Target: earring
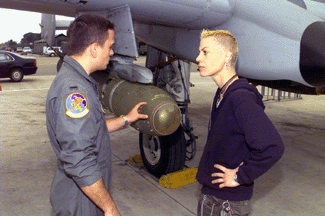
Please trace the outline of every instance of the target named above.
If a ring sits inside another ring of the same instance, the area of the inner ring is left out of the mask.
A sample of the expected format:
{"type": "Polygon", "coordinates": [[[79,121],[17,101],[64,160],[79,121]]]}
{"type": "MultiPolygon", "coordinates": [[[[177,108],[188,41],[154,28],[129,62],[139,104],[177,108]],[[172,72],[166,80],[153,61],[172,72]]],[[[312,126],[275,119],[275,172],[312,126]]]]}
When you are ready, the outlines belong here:
{"type": "Polygon", "coordinates": [[[228,71],[229,67],[229,63],[226,63],[226,68],[228,71]]]}

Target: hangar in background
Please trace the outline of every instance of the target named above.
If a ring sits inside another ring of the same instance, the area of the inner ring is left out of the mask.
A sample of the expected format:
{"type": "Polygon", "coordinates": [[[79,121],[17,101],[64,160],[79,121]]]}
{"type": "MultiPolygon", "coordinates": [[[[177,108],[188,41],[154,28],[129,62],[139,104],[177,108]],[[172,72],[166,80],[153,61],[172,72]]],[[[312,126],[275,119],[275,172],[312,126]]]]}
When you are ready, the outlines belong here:
{"type": "MultiPolygon", "coordinates": [[[[34,47],[33,52],[34,54],[38,54],[40,55],[44,54],[44,47],[49,47],[44,39],[40,39],[42,40],[36,41],[34,43],[34,47]]],[[[55,47],[62,47],[62,43],[65,42],[66,42],[66,35],[62,34],[60,34],[55,36],[54,42],[52,46],[55,47]]]]}

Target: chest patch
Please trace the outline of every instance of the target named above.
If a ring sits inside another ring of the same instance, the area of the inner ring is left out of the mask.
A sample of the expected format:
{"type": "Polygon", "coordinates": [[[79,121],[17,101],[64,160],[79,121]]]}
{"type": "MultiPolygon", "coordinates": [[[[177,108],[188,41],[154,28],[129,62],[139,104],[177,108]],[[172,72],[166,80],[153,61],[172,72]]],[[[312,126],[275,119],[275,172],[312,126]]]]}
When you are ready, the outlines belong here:
{"type": "Polygon", "coordinates": [[[89,109],[87,107],[87,102],[86,97],[79,93],[73,93],[69,95],[66,100],[66,110],[67,108],[66,115],[67,115],[72,118],[81,118],[85,116],[89,113],[89,109]]]}

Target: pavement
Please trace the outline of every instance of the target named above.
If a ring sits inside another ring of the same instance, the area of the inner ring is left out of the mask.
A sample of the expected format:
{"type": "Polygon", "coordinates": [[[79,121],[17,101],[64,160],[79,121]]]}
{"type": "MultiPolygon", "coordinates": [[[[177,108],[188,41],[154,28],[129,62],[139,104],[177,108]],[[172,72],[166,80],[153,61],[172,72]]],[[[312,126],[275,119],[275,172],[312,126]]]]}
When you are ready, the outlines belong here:
{"type": "MultiPolygon", "coordinates": [[[[34,216],[49,216],[53,214],[49,201],[49,192],[56,165],[56,158],[48,140],[45,121],[45,107],[46,95],[55,75],[40,76],[39,75],[26,76],[21,83],[13,83],[6,79],[1,79],[0,108],[0,216],[7,216],[25,215],[34,216]]],[[[266,173],[255,181],[252,216],[303,216],[307,215],[320,216],[325,215],[325,145],[324,141],[325,131],[325,96],[314,96],[302,95],[302,99],[296,100],[285,99],[279,102],[273,100],[265,102],[267,114],[278,130],[282,137],[286,147],[285,153],[281,160],[266,173]]],[[[158,179],[149,173],[143,168],[124,163],[131,155],[139,154],[138,133],[135,129],[129,127],[111,134],[113,158],[112,196],[123,216],[189,216],[196,215],[197,203],[200,192],[200,186],[197,182],[175,189],[168,189],[159,185],[158,179]]],[[[197,167],[205,144],[210,107],[216,88],[215,83],[209,78],[202,78],[194,69],[191,73],[191,81],[195,86],[190,89],[191,101],[189,108],[189,114],[194,126],[194,134],[198,136],[196,157],[185,165],[192,167],[197,167]]],[[[113,115],[107,112],[108,117],[113,115]]]]}

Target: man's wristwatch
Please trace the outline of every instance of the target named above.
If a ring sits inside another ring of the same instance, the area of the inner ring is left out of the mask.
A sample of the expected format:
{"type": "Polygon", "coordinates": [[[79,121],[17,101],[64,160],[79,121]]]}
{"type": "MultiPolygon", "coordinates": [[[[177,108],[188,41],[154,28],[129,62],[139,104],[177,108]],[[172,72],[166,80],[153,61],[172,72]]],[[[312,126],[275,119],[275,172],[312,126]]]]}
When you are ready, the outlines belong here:
{"type": "Polygon", "coordinates": [[[121,115],[120,118],[121,116],[124,121],[125,125],[124,126],[128,125],[129,124],[129,120],[128,119],[125,115],[121,115]]]}

